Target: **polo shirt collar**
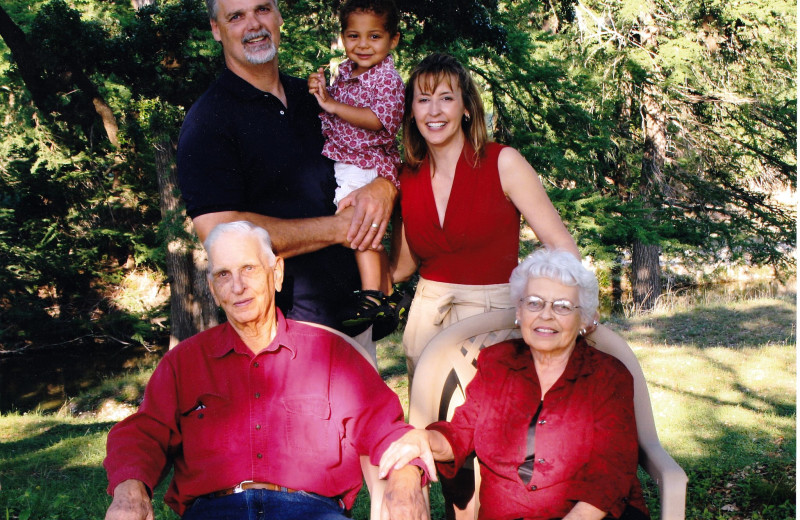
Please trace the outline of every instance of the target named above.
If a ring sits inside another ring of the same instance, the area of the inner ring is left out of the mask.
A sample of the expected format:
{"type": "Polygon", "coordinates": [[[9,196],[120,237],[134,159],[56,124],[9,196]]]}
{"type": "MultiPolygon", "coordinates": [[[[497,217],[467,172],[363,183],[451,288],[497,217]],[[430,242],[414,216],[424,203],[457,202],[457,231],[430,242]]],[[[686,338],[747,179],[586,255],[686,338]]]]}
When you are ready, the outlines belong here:
{"type": "MultiPolygon", "coordinates": [[[[247,346],[233,327],[228,323],[221,325],[219,341],[212,345],[210,355],[216,358],[221,358],[233,351],[238,353],[250,355],[252,352],[247,346]]],[[[276,315],[277,323],[275,336],[268,346],[258,354],[278,351],[282,347],[288,349],[291,353],[293,360],[296,355],[295,342],[292,336],[289,324],[280,309],[276,308],[276,315]]]]}
{"type": "MultiPolygon", "coordinates": [[[[595,364],[589,345],[582,337],[579,337],[573,350],[564,372],[563,377],[568,380],[575,380],[582,376],[587,376],[593,373],[595,364]]],[[[516,341],[516,351],[514,355],[502,359],[501,362],[507,366],[510,370],[535,370],[533,359],[529,346],[521,339],[516,341]]]]}
{"type": "Polygon", "coordinates": [[[392,55],[388,55],[381,62],[359,76],[351,77],[352,71],[355,65],[353,61],[348,59],[339,66],[339,73],[345,81],[358,81],[362,83],[367,87],[372,86],[381,79],[381,76],[384,71],[394,68],[394,63],[392,55]]]}
{"type": "MultiPolygon", "coordinates": [[[[236,74],[226,67],[225,67],[219,77],[218,80],[221,86],[238,98],[247,101],[257,100],[262,98],[268,93],[257,88],[236,74]]],[[[279,77],[287,97],[287,100],[297,95],[297,89],[293,88],[294,86],[293,82],[286,80],[291,77],[279,72],[279,77]]]]}

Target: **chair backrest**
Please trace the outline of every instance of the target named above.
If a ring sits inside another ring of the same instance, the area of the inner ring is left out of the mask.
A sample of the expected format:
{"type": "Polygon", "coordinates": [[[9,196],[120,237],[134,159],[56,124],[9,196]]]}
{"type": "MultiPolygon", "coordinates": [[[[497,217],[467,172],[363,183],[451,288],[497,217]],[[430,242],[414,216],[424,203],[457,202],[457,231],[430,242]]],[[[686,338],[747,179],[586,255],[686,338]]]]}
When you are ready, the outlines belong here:
{"type": "MultiPolygon", "coordinates": [[[[371,464],[370,460],[368,455],[361,455],[360,460],[362,471],[370,496],[370,520],[380,520],[381,510],[386,481],[379,478],[379,467],[371,464]]],[[[324,329],[339,336],[345,340],[367,360],[373,368],[377,371],[376,361],[370,353],[360,344],[351,337],[337,330],[327,326],[309,322],[303,322],[303,323],[324,329]]]]}
{"type": "MultiPolygon", "coordinates": [[[[445,418],[447,396],[442,395],[454,377],[461,388],[465,388],[476,372],[477,357],[481,349],[508,339],[520,337],[520,332],[515,323],[515,309],[490,312],[468,318],[452,325],[435,336],[425,348],[419,360],[410,394],[409,422],[416,427],[423,428],[432,422],[445,418]]],[[[646,383],[641,367],[635,355],[623,338],[601,324],[587,339],[599,350],[614,356],[624,363],[634,378],[634,403],[640,450],[640,464],[654,478],[660,490],[661,520],[683,520],[685,507],[686,474],[663,449],[658,439],[646,383]]],[[[479,472],[476,470],[476,490],[479,484],[479,472]]]]}

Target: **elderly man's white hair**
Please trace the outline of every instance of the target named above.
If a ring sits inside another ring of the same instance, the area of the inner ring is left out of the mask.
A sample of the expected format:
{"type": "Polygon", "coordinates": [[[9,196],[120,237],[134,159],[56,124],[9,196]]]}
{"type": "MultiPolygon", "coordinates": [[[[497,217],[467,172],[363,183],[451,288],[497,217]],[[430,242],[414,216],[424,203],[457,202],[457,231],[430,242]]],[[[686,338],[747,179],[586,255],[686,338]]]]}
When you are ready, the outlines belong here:
{"type": "Polygon", "coordinates": [[[210,252],[214,244],[219,237],[228,233],[235,233],[252,236],[258,240],[264,254],[267,258],[270,266],[275,266],[276,257],[273,251],[270,237],[268,232],[263,228],[248,221],[233,221],[235,222],[222,223],[215,226],[209,234],[203,244],[205,249],[208,254],[208,275],[210,279],[213,271],[212,259],[210,252]]]}
{"type": "Polygon", "coordinates": [[[591,323],[595,316],[599,302],[599,286],[595,274],[584,267],[581,263],[573,254],[563,250],[554,250],[546,248],[541,248],[524,259],[512,272],[510,279],[510,295],[513,302],[519,302],[520,298],[524,297],[529,279],[534,278],[547,278],[568,286],[577,286],[579,301],[574,303],[580,306],[580,312],[584,323],[591,323]]]}

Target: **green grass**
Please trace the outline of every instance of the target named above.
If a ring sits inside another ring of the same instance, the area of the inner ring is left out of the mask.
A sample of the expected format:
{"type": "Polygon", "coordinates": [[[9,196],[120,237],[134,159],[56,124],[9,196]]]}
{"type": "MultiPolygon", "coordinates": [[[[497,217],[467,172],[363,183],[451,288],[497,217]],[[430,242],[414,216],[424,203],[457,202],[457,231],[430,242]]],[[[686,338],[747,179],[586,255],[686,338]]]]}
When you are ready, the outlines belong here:
{"type": "MultiPolygon", "coordinates": [[[[796,306],[794,294],[786,296],[716,302],[694,307],[673,303],[651,314],[616,321],[610,325],[624,335],[637,354],[647,379],[655,414],[655,420],[662,443],[688,473],[687,519],[794,519],[796,486],[796,306]]],[[[657,509],[655,500],[650,500],[651,508],[657,509]]]]}
{"type": "MultiPolygon", "coordinates": [[[[782,520],[795,518],[796,472],[796,308],[794,296],[761,297],[748,299],[708,300],[689,304],[674,300],[651,314],[616,318],[607,323],[627,339],[639,357],[647,378],[659,433],[663,445],[688,473],[687,520],[782,520]]],[[[69,519],[102,518],[110,500],[105,493],[106,481],[102,465],[106,433],[114,421],[72,416],[67,410],[107,409],[109,401],[126,404],[136,403],[144,374],[136,368],[126,377],[112,378],[70,401],[59,414],[17,413],[0,415],[0,519],[69,519]]],[[[379,344],[379,370],[388,384],[394,388],[407,409],[407,382],[399,332],[379,344]]],[[[163,504],[164,484],[156,492],[155,506],[157,519],[177,519],[163,504]]],[[[657,489],[647,477],[643,479],[649,506],[657,513],[657,489]]],[[[363,492],[353,516],[357,519],[368,518],[368,500],[363,492]]],[[[437,488],[432,490],[433,519],[442,518],[441,498],[437,488]]]]}

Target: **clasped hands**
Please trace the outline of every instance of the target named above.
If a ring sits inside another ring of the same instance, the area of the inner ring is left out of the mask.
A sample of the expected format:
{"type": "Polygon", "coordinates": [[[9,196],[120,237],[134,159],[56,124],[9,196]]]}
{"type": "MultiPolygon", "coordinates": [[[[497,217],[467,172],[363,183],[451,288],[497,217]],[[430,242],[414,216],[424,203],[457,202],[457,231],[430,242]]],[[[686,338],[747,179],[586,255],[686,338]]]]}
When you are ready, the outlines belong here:
{"type": "Polygon", "coordinates": [[[341,200],[337,209],[336,215],[341,222],[342,243],[360,251],[370,250],[383,250],[382,240],[388,226],[397,193],[397,189],[393,183],[379,176],[370,183],[352,192],[341,200]]]}

